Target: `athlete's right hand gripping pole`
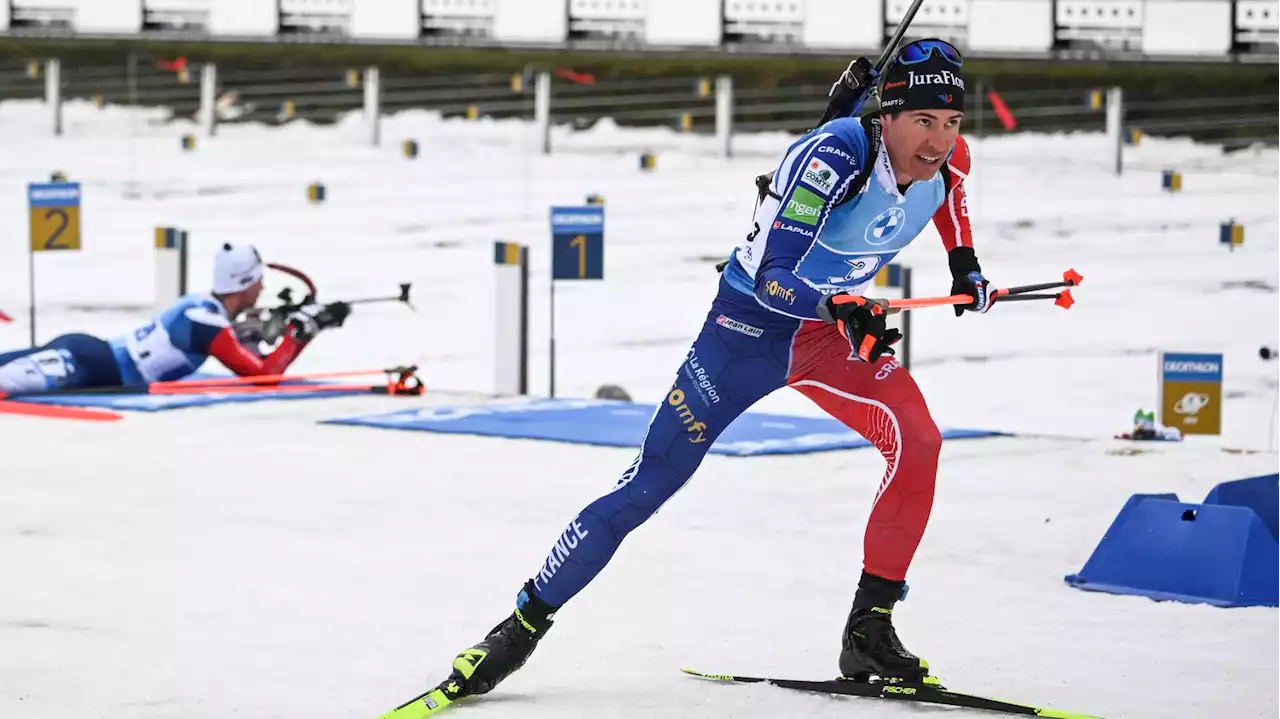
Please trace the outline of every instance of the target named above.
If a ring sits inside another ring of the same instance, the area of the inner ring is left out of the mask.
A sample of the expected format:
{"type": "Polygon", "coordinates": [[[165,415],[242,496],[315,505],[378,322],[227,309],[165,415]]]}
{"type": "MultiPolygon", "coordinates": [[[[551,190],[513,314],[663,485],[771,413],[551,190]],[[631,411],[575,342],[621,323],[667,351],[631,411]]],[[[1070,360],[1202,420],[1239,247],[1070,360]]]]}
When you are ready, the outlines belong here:
{"type": "Polygon", "coordinates": [[[855,114],[859,111],[869,92],[892,57],[924,0],[913,0],[874,66],[864,56],[852,61],[829,91],[829,101],[818,126],[838,117],[855,114]]]}

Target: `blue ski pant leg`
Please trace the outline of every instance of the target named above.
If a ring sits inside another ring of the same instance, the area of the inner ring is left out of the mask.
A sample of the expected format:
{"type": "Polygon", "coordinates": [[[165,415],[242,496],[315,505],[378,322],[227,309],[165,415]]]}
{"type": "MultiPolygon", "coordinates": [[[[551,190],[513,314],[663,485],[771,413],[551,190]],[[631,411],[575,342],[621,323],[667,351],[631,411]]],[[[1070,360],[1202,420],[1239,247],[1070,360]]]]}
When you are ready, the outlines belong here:
{"type": "Polygon", "coordinates": [[[34,347],[13,351],[0,353],[0,366],[7,364],[11,361],[25,357],[29,355],[43,350],[45,347],[34,347]]]}
{"type": "Polygon", "coordinates": [[[108,343],[94,336],[76,333],[58,337],[43,346],[0,354],[0,391],[8,394],[35,393],[64,389],[116,385],[120,383],[119,371],[108,343]]]}
{"type": "Polygon", "coordinates": [[[723,289],[668,392],[664,395],[651,420],[638,456],[610,491],[583,509],[568,525],[533,578],[535,594],[550,605],[558,608],[584,588],[607,564],[627,534],[645,522],[688,481],[717,437],[734,419],[765,395],[785,385],[789,370],[791,345],[800,321],[779,316],[765,317],[752,298],[728,297],[723,289]]]}

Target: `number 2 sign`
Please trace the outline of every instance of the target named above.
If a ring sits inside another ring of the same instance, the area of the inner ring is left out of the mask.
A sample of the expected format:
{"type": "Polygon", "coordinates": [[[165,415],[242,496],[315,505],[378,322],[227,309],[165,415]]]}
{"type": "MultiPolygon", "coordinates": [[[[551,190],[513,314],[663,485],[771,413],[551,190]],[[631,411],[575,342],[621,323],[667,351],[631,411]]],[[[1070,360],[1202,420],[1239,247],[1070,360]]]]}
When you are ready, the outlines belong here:
{"type": "Polygon", "coordinates": [[[30,339],[32,346],[37,346],[35,280],[35,253],[62,250],[76,251],[81,249],[81,187],[79,183],[57,182],[53,183],[32,183],[28,184],[29,237],[30,339]]]}
{"type": "Polygon", "coordinates": [[[57,250],[81,250],[80,215],[81,188],[79,183],[55,183],[39,184],[33,183],[28,186],[30,229],[30,249],[32,253],[57,250]]]}

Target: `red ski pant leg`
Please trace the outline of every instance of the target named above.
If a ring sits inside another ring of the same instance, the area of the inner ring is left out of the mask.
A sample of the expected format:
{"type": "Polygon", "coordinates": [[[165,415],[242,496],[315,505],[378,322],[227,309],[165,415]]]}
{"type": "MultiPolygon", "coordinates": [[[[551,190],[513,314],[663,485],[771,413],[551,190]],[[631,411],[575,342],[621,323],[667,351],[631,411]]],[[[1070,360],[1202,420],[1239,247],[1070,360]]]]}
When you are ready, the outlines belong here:
{"type": "Polygon", "coordinates": [[[886,356],[871,364],[848,360],[849,346],[833,329],[819,325],[800,331],[793,349],[793,372],[788,383],[814,401],[818,406],[875,445],[888,463],[870,515],[864,538],[864,569],[870,574],[896,581],[903,581],[925,530],[931,512],[942,436],[933,420],[921,392],[911,376],[895,359],[886,356]]]}

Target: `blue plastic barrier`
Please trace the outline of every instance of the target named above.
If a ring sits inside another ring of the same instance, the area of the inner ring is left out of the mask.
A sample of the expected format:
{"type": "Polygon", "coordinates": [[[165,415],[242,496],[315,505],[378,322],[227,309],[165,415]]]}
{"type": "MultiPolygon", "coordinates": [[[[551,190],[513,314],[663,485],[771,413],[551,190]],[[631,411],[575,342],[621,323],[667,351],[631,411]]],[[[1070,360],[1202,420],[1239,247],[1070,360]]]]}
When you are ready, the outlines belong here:
{"type": "Polygon", "coordinates": [[[1275,533],[1276,500],[1280,474],[1220,484],[1211,491],[1203,504],[1183,503],[1174,495],[1131,495],[1081,571],[1064,579],[1071,585],[1081,589],[1227,607],[1280,605],[1280,552],[1275,533]],[[1268,513],[1271,524],[1254,508],[1255,504],[1268,513]]]}

